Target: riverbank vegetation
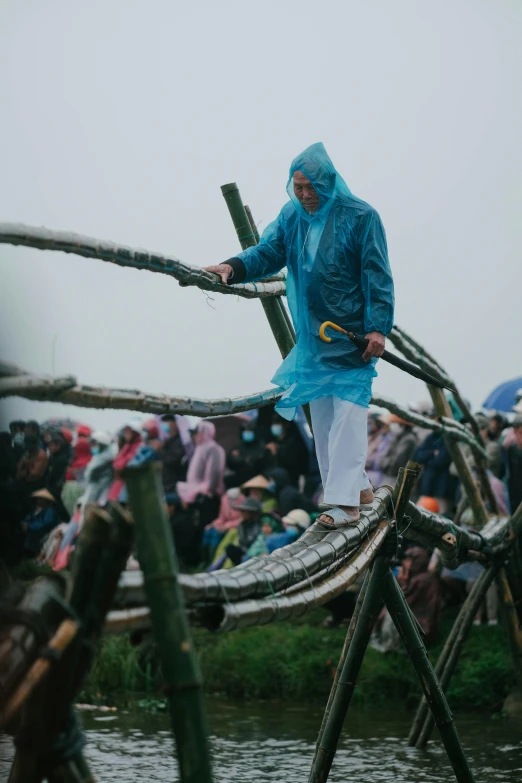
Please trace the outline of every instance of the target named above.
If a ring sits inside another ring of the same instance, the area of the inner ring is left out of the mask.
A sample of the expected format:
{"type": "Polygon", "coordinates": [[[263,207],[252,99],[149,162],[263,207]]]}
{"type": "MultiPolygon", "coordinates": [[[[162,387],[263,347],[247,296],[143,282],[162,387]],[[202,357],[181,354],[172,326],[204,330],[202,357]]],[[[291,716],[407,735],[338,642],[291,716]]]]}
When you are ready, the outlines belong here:
{"type": "MultiPolygon", "coordinates": [[[[328,695],[346,632],[346,628],[326,629],[316,625],[276,624],[218,635],[199,630],[195,631],[195,641],[199,654],[207,693],[246,699],[273,699],[324,702],[328,695]]],[[[153,642],[146,639],[140,646],[132,646],[126,636],[105,638],[102,642],[81,699],[111,704],[116,701],[154,703],[154,699],[161,698],[160,673],[153,642]]],[[[498,710],[513,684],[512,666],[501,626],[473,627],[448,692],[450,704],[454,709],[498,710]]],[[[368,649],[354,696],[354,703],[363,708],[399,701],[407,706],[414,706],[421,693],[411,666],[404,653],[382,653],[368,649]]],[[[443,632],[439,644],[430,650],[431,661],[435,660],[443,642],[443,632]]],[[[452,617],[442,623],[441,631],[449,631],[452,617]]]]}

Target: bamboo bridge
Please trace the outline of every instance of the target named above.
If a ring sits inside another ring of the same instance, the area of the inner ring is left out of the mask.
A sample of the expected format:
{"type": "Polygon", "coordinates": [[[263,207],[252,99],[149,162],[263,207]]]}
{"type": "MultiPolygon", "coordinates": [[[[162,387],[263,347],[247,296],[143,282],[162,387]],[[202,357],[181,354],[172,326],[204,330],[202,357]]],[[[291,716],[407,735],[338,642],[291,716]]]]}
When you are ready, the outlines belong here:
{"type": "MultiPolygon", "coordinates": [[[[458,423],[441,389],[428,385],[438,418],[427,418],[386,399],[374,397],[372,402],[419,426],[442,433],[461,481],[466,501],[473,513],[473,529],[454,522],[413,505],[409,499],[421,468],[412,462],[401,469],[396,487],[378,487],[373,503],[362,507],[359,523],[333,531],[317,521],[293,544],[226,571],[191,575],[180,574],[164,503],[158,467],[152,463],[125,471],[131,513],[114,503],[105,508],[88,507],[70,573],[37,579],[27,587],[10,581],[0,570],[0,727],[14,735],[16,751],[9,783],[84,783],[93,780],[82,751],[83,740],[73,706],[101,635],[151,629],[159,652],[182,783],[209,783],[213,780],[199,666],[190,633],[190,624],[221,632],[302,616],[340,594],[363,575],[363,582],[343,648],[317,742],[308,783],[323,783],[327,780],[374,622],[384,604],[388,609],[424,691],[407,743],[424,749],[436,724],[457,781],[471,783],[475,780],[462,748],[445,694],[478,609],[493,580],[498,585],[506,640],[512,656],[515,682],[522,691],[522,565],[519,542],[522,529],[522,505],[510,518],[500,516],[486,469],[486,456],[478,424],[458,389],[453,396],[463,416],[458,423]],[[443,564],[451,570],[472,559],[485,566],[460,610],[435,667],[431,663],[415,620],[390,569],[402,538],[440,551],[443,564]],[[124,571],[131,549],[136,548],[141,572],[124,571]],[[475,475],[465,457],[464,446],[472,451],[475,475]]],[[[176,258],[73,234],[13,224],[0,224],[0,242],[68,253],[170,276],[182,284],[217,293],[260,299],[283,358],[295,344],[295,334],[283,299],[286,289],[285,272],[255,283],[225,287],[217,277],[176,258]]],[[[83,385],[74,377],[42,377],[8,363],[0,363],[0,397],[15,395],[34,400],[50,400],[86,407],[125,409],[155,414],[176,413],[208,417],[241,412],[276,402],[282,392],[277,388],[234,399],[203,400],[83,385]]],[[[388,337],[398,352],[448,386],[457,387],[439,362],[397,325],[388,337]]],[[[221,187],[242,248],[258,243],[259,237],[250,209],[244,206],[235,183],[221,187]]]]}

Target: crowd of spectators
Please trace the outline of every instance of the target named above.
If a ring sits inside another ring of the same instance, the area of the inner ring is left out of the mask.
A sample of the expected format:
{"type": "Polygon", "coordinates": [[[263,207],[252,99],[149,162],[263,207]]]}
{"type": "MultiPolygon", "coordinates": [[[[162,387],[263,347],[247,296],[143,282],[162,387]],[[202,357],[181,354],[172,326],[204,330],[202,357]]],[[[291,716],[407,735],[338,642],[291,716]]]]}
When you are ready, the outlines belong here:
{"type": "MultiPolygon", "coordinates": [[[[134,417],[113,434],[81,424],[67,427],[54,423],[11,421],[10,432],[0,432],[0,551],[7,564],[14,564],[27,557],[60,569],[68,565],[88,504],[104,505],[109,501],[128,504],[122,469],[151,460],[162,462],[163,489],[175,545],[183,567],[192,570],[213,570],[232,567],[258,555],[267,554],[298,539],[319,514],[322,491],[309,431],[270,412],[268,417],[233,417],[235,425],[222,444],[215,428],[221,420],[201,420],[191,428],[188,418],[172,414],[154,418],[134,417]]],[[[460,482],[441,434],[416,427],[394,415],[370,412],[368,416],[368,452],[366,470],[374,487],[395,483],[399,469],[411,459],[424,466],[417,489],[417,502],[464,525],[473,523],[460,482]]],[[[414,612],[429,640],[435,637],[439,613],[444,604],[463,600],[470,585],[480,572],[480,566],[467,564],[452,572],[441,569],[437,554],[415,546],[407,550],[396,575],[414,612]]],[[[509,422],[502,414],[477,415],[488,458],[488,471],[500,511],[510,513],[522,502],[522,410],[509,422]]],[[[380,650],[393,649],[399,642],[388,616],[383,612],[371,641],[380,650]]],[[[353,610],[353,591],[332,602],[330,622],[343,622],[353,610]]],[[[497,621],[493,588],[484,610],[488,622],[497,621]]],[[[473,472],[473,456],[470,449],[465,455],[473,472]]],[[[435,415],[425,405],[420,412],[428,416],[435,415]]],[[[138,567],[132,557],[128,567],[138,567]]]]}

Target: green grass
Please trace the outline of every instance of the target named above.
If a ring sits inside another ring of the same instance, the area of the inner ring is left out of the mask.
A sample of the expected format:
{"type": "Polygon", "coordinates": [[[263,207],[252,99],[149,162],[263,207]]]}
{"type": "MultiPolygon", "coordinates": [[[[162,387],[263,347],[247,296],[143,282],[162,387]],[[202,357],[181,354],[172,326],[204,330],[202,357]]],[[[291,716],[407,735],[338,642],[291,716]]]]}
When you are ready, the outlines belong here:
{"type": "MultiPolygon", "coordinates": [[[[207,693],[237,698],[290,700],[324,702],[329,692],[345,634],[345,629],[325,630],[317,626],[277,624],[216,635],[197,630],[195,640],[199,654],[207,693]]],[[[448,691],[450,705],[456,709],[499,709],[514,681],[509,654],[501,627],[473,628],[448,691]]],[[[109,637],[103,641],[81,699],[109,701],[120,700],[157,704],[154,698],[161,694],[161,677],[153,645],[150,641],[139,647],[132,647],[126,637],[109,637]]],[[[399,653],[382,654],[370,648],[366,655],[354,695],[354,703],[361,707],[372,707],[399,702],[414,707],[421,692],[406,655],[399,653]]],[[[443,641],[429,653],[434,662],[443,641]]],[[[443,625],[448,628],[451,623],[448,619],[443,625]]]]}

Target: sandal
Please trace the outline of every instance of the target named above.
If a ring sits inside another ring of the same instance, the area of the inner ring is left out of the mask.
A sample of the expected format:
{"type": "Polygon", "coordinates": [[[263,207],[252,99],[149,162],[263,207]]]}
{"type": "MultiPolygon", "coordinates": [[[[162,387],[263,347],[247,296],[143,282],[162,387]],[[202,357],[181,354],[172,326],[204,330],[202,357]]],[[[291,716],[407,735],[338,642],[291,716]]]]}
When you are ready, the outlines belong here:
{"type": "Polygon", "coordinates": [[[359,517],[356,518],[351,516],[339,507],[333,507],[324,512],[320,516],[317,521],[321,522],[324,526],[329,527],[333,529],[342,528],[359,522],[359,517]],[[329,517],[332,521],[327,521],[323,520],[323,517],[329,517]]]}

